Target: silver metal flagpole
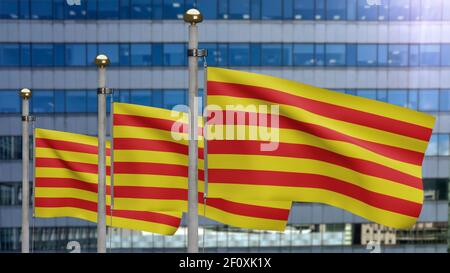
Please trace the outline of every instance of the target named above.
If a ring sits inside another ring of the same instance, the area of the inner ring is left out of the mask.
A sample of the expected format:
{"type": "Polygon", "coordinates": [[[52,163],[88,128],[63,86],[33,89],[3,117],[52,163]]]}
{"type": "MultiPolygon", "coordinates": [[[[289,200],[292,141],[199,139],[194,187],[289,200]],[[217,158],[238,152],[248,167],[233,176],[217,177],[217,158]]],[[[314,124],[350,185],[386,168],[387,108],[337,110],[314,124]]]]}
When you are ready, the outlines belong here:
{"type": "Polygon", "coordinates": [[[198,135],[198,109],[196,101],[198,93],[198,34],[197,23],[202,22],[203,18],[202,14],[196,9],[190,9],[185,13],[183,18],[185,22],[189,23],[189,46],[188,51],[189,75],[189,105],[190,109],[189,132],[189,160],[188,183],[188,246],[187,251],[190,253],[198,253],[198,141],[197,133],[198,135]]]}
{"type": "Polygon", "coordinates": [[[98,213],[97,222],[97,253],[106,253],[106,94],[110,93],[106,86],[106,66],[110,63],[109,58],[105,55],[101,54],[96,57],[95,62],[98,68],[98,87],[97,91],[98,99],[98,208],[97,215],[98,213]]]}
{"type": "Polygon", "coordinates": [[[29,187],[29,123],[31,119],[29,115],[29,100],[32,94],[31,90],[25,88],[20,90],[20,95],[22,98],[22,221],[21,234],[22,238],[21,247],[21,253],[29,253],[29,187]]]}

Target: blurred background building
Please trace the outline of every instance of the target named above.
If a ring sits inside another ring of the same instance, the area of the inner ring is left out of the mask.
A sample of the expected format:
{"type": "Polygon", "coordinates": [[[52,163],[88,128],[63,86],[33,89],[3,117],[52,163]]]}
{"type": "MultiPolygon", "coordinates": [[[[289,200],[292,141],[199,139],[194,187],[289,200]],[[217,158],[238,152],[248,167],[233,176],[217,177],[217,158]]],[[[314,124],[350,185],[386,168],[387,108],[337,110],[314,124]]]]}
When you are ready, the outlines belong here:
{"type": "MultiPolygon", "coordinates": [[[[0,252],[20,251],[21,140],[19,88],[28,87],[34,91],[30,106],[39,127],[95,135],[97,127],[96,110],[97,71],[92,62],[97,53],[106,53],[112,61],[107,73],[107,86],[113,88],[116,101],[170,108],[187,101],[187,27],[181,19],[184,10],[196,6],[204,13],[205,20],[199,27],[201,47],[209,50],[208,63],[212,66],[227,67],[282,77],[354,95],[367,97],[430,113],[438,118],[424,164],[425,203],[418,223],[411,231],[396,230],[373,224],[342,210],[321,204],[295,204],[291,213],[288,227],[284,233],[254,231],[234,228],[210,221],[201,221],[200,246],[211,252],[241,251],[246,252],[369,252],[366,246],[380,243],[382,252],[447,252],[450,109],[450,1],[438,0],[0,0],[0,252]]],[[[94,224],[70,218],[54,219],[37,219],[31,222],[33,247],[35,251],[67,252],[66,245],[71,240],[80,241],[82,251],[96,251],[96,228],[94,224]]],[[[114,251],[153,252],[186,251],[186,228],[182,227],[174,237],[167,237],[134,231],[114,229],[109,243],[114,251]]]]}

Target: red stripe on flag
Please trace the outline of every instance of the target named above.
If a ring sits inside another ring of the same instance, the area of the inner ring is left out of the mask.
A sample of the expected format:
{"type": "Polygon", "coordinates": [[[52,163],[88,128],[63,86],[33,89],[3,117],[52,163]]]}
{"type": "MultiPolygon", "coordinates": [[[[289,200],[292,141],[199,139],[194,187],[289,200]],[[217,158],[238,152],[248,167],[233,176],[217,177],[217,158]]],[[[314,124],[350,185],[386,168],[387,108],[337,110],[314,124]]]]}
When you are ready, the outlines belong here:
{"type": "Polygon", "coordinates": [[[115,174],[144,174],[159,175],[178,176],[187,177],[188,173],[188,167],[179,165],[169,164],[152,163],[142,162],[114,162],[114,170],[115,174]]]}
{"type": "MultiPolygon", "coordinates": [[[[54,178],[40,177],[36,177],[35,186],[38,188],[42,187],[51,188],[70,188],[88,191],[90,192],[97,193],[98,188],[97,184],[90,183],[74,179],[68,178],[54,178]]],[[[106,192],[109,196],[110,194],[110,186],[106,185],[106,192]]]]}
{"type": "Polygon", "coordinates": [[[283,187],[295,187],[314,188],[326,190],[338,193],[355,199],[378,208],[414,217],[418,217],[422,208],[421,204],[370,191],[366,189],[341,180],[321,175],[314,174],[268,171],[244,170],[216,169],[210,169],[208,174],[209,176],[209,183],[222,183],[235,184],[258,185],[276,186],[283,187]]]}
{"type": "MultiPolygon", "coordinates": [[[[245,216],[278,220],[286,220],[289,216],[289,209],[283,209],[261,206],[240,203],[218,198],[209,198],[205,201],[207,205],[233,214],[245,216]]],[[[114,195],[118,198],[132,198],[149,199],[160,200],[187,201],[188,193],[186,189],[151,187],[129,186],[114,186],[114,195]]],[[[198,194],[199,205],[202,205],[203,193],[198,194]]]]}
{"type": "Polygon", "coordinates": [[[212,154],[260,155],[267,156],[276,156],[296,158],[304,158],[322,161],[343,167],[365,174],[389,180],[401,184],[420,189],[422,189],[422,181],[421,179],[399,171],[384,165],[361,159],[349,157],[320,148],[302,144],[278,143],[277,149],[273,151],[261,151],[261,144],[266,143],[261,141],[226,140],[227,141],[215,140],[209,142],[208,151],[212,154]]]}
{"type": "MultiPolygon", "coordinates": [[[[50,139],[40,138],[36,138],[36,147],[43,148],[49,148],[57,150],[67,151],[72,152],[76,152],[94,154],[98,155],[98,149],[96,145],[95,146],[86,144],[78,143],[71,141],[56,140],[50,139]]],[[[106,150],[107,156],[110,156],[110,150],[108,147],[106,150]]]]}
{"type": "MultiPolygon", "coordinates": [[[[129,219],[139,220],[143,221],[164,224],[178,228],[181,218],[176,217],[156,212],[132,211],[128,210],[113,210],[113,216],[118,217],[129,219]]],[[[72,198],[35,198],[35,206],[45,208],[55,208],[70,207],[82,209],[94,212],[97,212],[97,203],[95,202],[72,198]]],[[[110,206],[106,206],[107,215],[110,215],[110,206]]]]}
{"type": "Polygon", "coordinates": [[[183,144],[178,143],[169,141],[157,140],[142,139],[136,138],[114,138],[114,150],[142,150],[153,151],[170,152],[183,154],[188,155],[188,146],[183,144]]]}
{"type": "MultiPolygon", "coordinates": [[[[36,167],[57,168],[64,168],[72,171],[89,173],[93,173],[97,174],[98,172],[98,168],[97,164],[84,163],[78,162],[66,161],[61,159],[55,158],[46,158],[38,157],[40,158],[36,158],[35,163],[36,167]]],[[[111,174],[110,173],[110,167],[108,166],[107,165],[106,170],[107,175],[111,174]]]]}
{"type": "Polygon", "coordinates": [[[239,84],[208,81],[208,95],[217,95],[235,97],[259,99],[274,103],[289,105],[303,109],[313,113],[334,119],[369,127],[376,129],[390,132],[426,141],[428,141],[432,132],[432,128],[427,128],[422,126],[386,117],[345,107],[297,96],[277,90],[254,86],[239,84]]]}
{"type": "MultiPolygon", "coordinates": [[[[342,141],[350,143],[387,157],[407,163],[421,166],[424,157],[424,153],[414,151],[388,145],[365,140],[342,133],[317,124],[302,122],[283,116],[279,116],[279,128],[298,130],[318,137],[331,140],[342,141]]],[[[221,124],[225,123],[229,125],[256,125],[253,118],[251,118],[248,114],[244,120],[237,120],[229,121],[217,119],[211,124],[221,124]]],[[[271,120],[271,115],[268,115],[266,119],[271,120]]],[[[224,111],[224,116],[226,115],[226,111],[224,111]]]]}

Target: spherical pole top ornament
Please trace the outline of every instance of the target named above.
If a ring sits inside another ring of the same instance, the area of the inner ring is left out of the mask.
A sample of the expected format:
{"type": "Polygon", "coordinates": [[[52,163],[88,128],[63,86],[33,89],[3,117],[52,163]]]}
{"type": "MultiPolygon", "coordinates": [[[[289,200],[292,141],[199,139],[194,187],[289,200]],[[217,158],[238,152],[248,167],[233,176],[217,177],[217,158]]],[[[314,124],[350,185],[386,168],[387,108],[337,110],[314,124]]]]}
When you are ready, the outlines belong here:
{"type": "Polygon", "coordinates": [[[24,88],[20,90],[20,95],[22,98],[23,99],[29,99],[32,95],[32,94],[31,90],[27,88],[24,88]]]}
{"type": "Polygon", "coordinates": [[[195,24],[199,23],[203,21],[203,16],[200,12],[199,10],[192,8],[185,12],[184,16],[183,17],[184,21],[191,24],[195,24]]]}
{"type": "Polygon", "coordinates": [[[106,55],[102,54],[98,55],[97,55],[94,62],[95,62],[96,65],[101,68],[108,66],[110,64],[110,60],[109,59],[106,55]]]}

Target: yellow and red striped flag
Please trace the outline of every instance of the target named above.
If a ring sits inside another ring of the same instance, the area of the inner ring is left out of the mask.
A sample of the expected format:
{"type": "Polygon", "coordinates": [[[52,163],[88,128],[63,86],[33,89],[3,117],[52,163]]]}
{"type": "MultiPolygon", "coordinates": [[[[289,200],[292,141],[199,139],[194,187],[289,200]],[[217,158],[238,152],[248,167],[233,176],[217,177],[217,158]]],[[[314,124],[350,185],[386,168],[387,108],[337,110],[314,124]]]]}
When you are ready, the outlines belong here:
{"type": "MultiPolygon", "coordinates": [[[[128,104],[114,103],[114,126],[113,130],[114,152],[114,184],[115,206],[119,209],[128,209],[133,208],[144,211],[155,210],[170,210],[187,211],[188,144],[187,135],[187,114],[164,109],[128,104]]],[[[291,201],[250,201],[246,199],[226,198],[208,198],[205,210],[202,204],[203,200],[203,141],[199,141],[199,215],[203,215],[205,211],[208,218],[237,227],[270,230],[284,230],[288,218],[291,205],[291,201]]]]}
{"type": "MultiPolygon", "coordinates": [[[[72,217],[97,222],[98,148],[98,141],[96,137],[43,129],[36,129],[35,134],[36,145],[35,160],[35,213],[36,217],[50,218],[55,217],[72,217]]],[[[113,210],[112,225],[111,225],[110,208],[111,201],[110,190],[110,150],[108,141],[107,146],[107,214],[106,221],[109,226],[147,231],[167,235],[171,235],[175,233],[181,221],[181,212],[174,212],[139,211],[132,208],[126,210],[113,210]]]]}
{"type": "Polygon", "coordinates": [[[287,200],[303,202],[318,202],[342,208],[372,221],[396,228],[409,228],[415,223],[420,214],[423,202],[422,163],[435,120],[433,116],[394,105],[331,91],[279,78],[264,75],[210,67],[208,71],[208,104],[213,107],[208,112],[213,115],[208,122],[209,156],[209,195],[213,197],[270,200],[287,200]],[[239,130],[244,130],[240,139],[236,139],[239,130]],[[270,148],[266,147],[271,140],[270,148]]]}

